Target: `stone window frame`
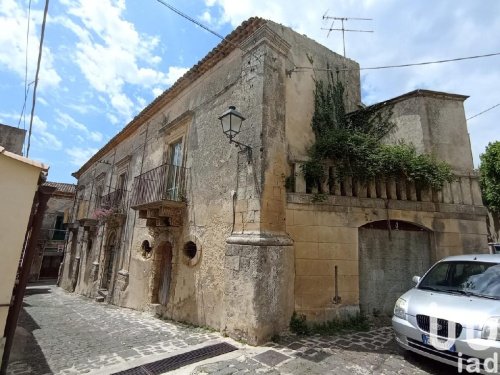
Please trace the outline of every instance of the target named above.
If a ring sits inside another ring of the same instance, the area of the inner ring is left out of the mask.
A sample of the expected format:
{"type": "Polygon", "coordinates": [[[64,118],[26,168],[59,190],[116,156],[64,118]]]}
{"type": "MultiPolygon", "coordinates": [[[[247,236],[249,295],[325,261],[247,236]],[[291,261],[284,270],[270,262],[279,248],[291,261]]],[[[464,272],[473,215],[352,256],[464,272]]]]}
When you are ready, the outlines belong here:
{"type": "Polygon", "coordinates": [[[165,143],[165,147],[163,157],[163,163],[169,163],[171,158],[172,146],[180,141],[182,149],[182,159],[181,166],[185,168],[187,154],[186,149],[189,128],[191,125],[193,117],[193,111],[187,111],[166,124],[158,130],[159,136],[163,136],[165,143]]]}
{"type": "Polygon", "coordinates": [[[128,190],[127,187],[130,171],[130,162],[132,158],[132,156],[131,155],[127,155],[121,159],[116,163],[115,162],[115,166],[116,174],[115,172],[116,180],[114,185],[114,189],[117,190],[121,187],[118,186],[120,176],[125,175],[124,182],[122,187],[125,192],[128,190]]]}
{"type": "Polygon", "coordinates": [[[182,242],[182,247],[180,250],[182,261],[186,266],[191,267],[197,266],[202,257],[203,247],[202,241],[196,236],[192,235],[187,235],[182,242]],[[193,242],[196,246],[197,250],[196,255],[192,258],[189,257],[185,254],[184,249],[187,243],[190,243],[188,242],[193,242]]]}

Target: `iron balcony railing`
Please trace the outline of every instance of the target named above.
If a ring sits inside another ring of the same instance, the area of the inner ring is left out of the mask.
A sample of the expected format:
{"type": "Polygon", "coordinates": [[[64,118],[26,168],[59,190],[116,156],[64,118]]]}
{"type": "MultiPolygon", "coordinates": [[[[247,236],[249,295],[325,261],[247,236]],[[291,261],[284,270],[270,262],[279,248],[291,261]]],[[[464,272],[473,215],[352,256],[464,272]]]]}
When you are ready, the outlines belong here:
{"type": "Polygon", "coordinates": [[[66,237],[67,232],[68,231],[64,229],[42,228],[40,234],[39,239],[43,241],[64,241],[66,237]]]}
{"type": "Polygon", "coordinates": [[[135,177],[133,186],[131,206],[133,207],[166,201],[173,201],[180,202],[185,200],[186,168],[179,166],[167,164],[160,166],[135,177]]]}
{"type": "Polygon", "coordinates": [[[125,208],[125,190],[121,189],[118,189],[110,193],[101,197],[100,204],[100,208],[107,209],[112,209],[118,213],[123,213],[125,208]]]}

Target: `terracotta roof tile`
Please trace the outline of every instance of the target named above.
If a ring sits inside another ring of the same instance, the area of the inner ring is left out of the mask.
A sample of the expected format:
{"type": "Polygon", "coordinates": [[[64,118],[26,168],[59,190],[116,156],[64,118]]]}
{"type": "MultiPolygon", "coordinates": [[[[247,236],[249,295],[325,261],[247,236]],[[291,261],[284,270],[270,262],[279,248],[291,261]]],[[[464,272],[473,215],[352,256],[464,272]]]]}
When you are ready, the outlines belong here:
{"type": "Polygon", "coordinates": [[[71,194],[75,194],[76,188],[77,187],[73,184],[63,183],[46,181],[46,182],[42,184],[45,186],[55,187],[57,189],[56,193],[60,192],[63,193],[71,194]]]}

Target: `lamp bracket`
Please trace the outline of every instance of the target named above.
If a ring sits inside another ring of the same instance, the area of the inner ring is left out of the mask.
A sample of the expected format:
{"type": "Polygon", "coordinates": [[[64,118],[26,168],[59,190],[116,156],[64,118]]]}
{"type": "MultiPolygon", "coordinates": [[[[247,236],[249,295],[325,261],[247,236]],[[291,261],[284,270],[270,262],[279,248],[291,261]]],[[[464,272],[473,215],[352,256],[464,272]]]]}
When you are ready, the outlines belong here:
{"type": "Polygon", "coordinates": [[[248,163],[250,163],[252,159],[252,148],[249,146],[234,140],[233,139],[232,137],[227,137],[229,138],[229,142],[234,144],[238,147],[240,151],[246,151],[248,163]]]}

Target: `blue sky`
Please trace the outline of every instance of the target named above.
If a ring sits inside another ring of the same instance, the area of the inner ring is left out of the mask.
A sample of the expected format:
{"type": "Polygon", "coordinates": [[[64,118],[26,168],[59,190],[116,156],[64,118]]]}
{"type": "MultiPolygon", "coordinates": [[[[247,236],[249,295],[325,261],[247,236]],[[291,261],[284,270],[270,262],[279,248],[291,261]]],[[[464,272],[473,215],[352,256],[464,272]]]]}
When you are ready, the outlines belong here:
{"type": "MultiPolygon", "coordinates": [[[[71,174],[157,96],[220,42],[218,38],[182,18],[155,0],[50,0],[33,130],[29,157],[50,164],[49,180],[75,183],[71,174]]],[[[307,35],[337,52],[342,53],[341,34],[320,29],[331,25],[322,19],[323,15],[372,18],[372,22],[348,21],[346,27],[357,29],[372,29],[375,33],[350,33],[346,35],[346,51],[348,56],[366,67],[435,60],[500,52],[500,2],[496,0],[467,1],[463,0],[353,0],[308,2],[292,0],[189,0],[167,2],[223,35],[227,34],[244,20],[256,15],[281,23],[307,35]]],[[[419,88],[470,95],[465,103],[466,115],[470,117],[500,102],[500,56],[454,63],[362,72],[362,90],[364,104],[372,104],[419,88]]],[[[31,105],[32,84],[29,93],[25,121],[20,117],[24,96],[28,0],[0,0],[0,123],[28,128],[31,105]]],[[[500,106],[468,122],[475,164],[488,143],[500,139],[497,118],[500,114],[500,106]]],[[[44,0],[32,0],[28,49],[28,84],[34,80],[44,0]]]]}

